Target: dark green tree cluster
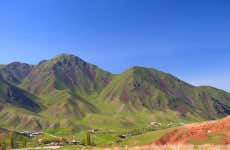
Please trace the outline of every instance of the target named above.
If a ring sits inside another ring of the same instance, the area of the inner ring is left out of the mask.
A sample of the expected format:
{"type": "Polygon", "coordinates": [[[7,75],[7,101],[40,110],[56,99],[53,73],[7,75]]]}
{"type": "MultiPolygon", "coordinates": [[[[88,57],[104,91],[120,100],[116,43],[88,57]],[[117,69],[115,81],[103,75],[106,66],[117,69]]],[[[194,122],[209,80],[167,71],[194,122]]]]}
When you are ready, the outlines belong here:
{"type": "Polygon", "coordinates": [[[91,145],[92,144],[91,135],[88,131],[86,134],[86,143],[87,145],[91,145]]]}
{"type": "Polygon", "coordinates": [[[27,145],[27,138],[22,136],[17,135],[15,132],[11,132],[7,134],[0,138],[0,150],[3,150],[17,148],[25,148],[27,145]]]}
{"type": "Polygon", "coordinates": [[[91,133],[90,132],[86,132],[85,134],[85,138],[81,140],[81,143],[88,146],[95,146],[95,143],[93,142],[93,138],[91,133]]]}
{"type": "Polygon", "coordinates": [[[13,148],[18,148],[18,144],[16,138],[16,134],[14,132],[10,132],[9,137],[10,143],[10,147],[13,148]]]}
{"type": "Polygon", "coordinates": [[[7,145],[5,141],[1,141],[0,146],[0,150],[6,150],[7,149],[7,145]]]}
{"type": "MultiPolygon", "coordinates": [[[[154,131],[159,129],[159,127],[148,127],[144,128],[140,128],[134,129],[128,132],[124,133],[124,135],[133,136],[140,135],[150,131],[154,131]]],[[[161,128],[163,128],[162,126],[161,128]]]]}

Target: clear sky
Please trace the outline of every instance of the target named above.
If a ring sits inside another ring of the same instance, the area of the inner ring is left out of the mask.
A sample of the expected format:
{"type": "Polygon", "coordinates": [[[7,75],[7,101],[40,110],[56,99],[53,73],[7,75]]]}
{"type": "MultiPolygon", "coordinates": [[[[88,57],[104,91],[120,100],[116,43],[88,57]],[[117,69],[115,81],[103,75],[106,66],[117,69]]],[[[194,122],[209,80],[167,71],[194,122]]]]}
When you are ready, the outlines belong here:
{"type": "Polygon", "coordinates": [[[50,58],[61,53],[67,53],[74,54],[104,69],[114,73],[119,73],[133,65],[152,67],[172,74],[186,81],[196,85],[211,85],[225,90],[230,91],[230,0],[0,0],[0,63],[5,64],[14,61],[18,61],[35,64],[44,59],[50,58]]]}

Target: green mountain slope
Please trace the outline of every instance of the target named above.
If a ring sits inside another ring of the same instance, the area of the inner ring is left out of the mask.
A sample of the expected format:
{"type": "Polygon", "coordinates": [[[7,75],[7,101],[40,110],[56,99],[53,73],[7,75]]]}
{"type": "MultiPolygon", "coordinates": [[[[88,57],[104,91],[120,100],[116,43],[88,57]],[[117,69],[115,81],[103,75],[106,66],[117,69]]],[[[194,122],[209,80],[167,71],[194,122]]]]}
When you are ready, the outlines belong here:
{"type": "Polygon", "coordinates": [[[38,64],[33,66],[19,63],[13,63],[9,65],[1,65],[0,72],[0,101],[3,108],[0,112],[0,125],[20,129],[31,128],[35,129],[54,128],[67,128],[73,131],[83,129],[97,128],[116,129],[123,130],[128,127],[131,128],[149,125],[150,121],[185,121],[192,122],[192,121],[213,119],[223,117],[230,114],[230,93],[221,90],[209,87],[196,87],[185,82],[173,76],[151,68],[133,67],[120,74],[114,75],[95,66],[86,62],[78,57],[71,55],[62,54],[52,59],[43,61],[38,64]]]}
{"type": "Polygon", "coordinates": [[[28,76],[22,81],[21,87],[29,91],[38,96],[42,99],[42,103],[47,106],[47,110],[42,113],[47,116],[59,118],[64,118],[68,115],[68,118],[81,118],[87,113],[95,113],[98,111],[96,107],[88,101],[88,97],[91,95],[97,94],[107,85],[111,78],[111,74],[107,72],[102,70],[97,67],[86,62],[75,56],[62,54],[50,60],[44,61],[38,65],[34,67],[28,76]]]}
{"type": "Polygon", "coordinates": [[[62,54],[48,61],[44,61],[32,69],[31,73],[27,76],[22,85],[27,89],[37,94],[44,94],[48,93],[53,90],[64,90],[68,89],[73,93],[80,95],[87,95],[93,93],[97,93],[101,91],[110,80],[111,74],[98,68],[98,67],[90,64],[73,55],[68,55],[62,54]]]}
{"type": "Polygon", "coordinates": [[[155,110],[162,111],[170,109],[174,111],[179,112],[180,117],[187,117],[196,116],[207,119],[212,119],[224,116],[230,114],[230,94],[226,92],[216,89],[209,87],[195,87],[182,81],[175,77],[171,75],[152,69],[140,67],[134,67],[130,69],[115,77],[106,88],[102,91],[100,95],[101,99],[113,101],[117,101],[127,106],[127,110],[136,111],[145,109],[150,111],[155,110]]]}
{"type": "Polygon", "coordinates": [[[4,80],[13,84],[20,84],[23,79],[29,74],[32,68],[32,65],[30,65],[23,63],[17,62],[13,62],[15,63],[11,63],[7,65],[0,66],[0,74],[4,80]]]}
{"type": "Polygon", "coordinates": [[[7,82],[0,77],[0,125],[1,127],[12,128],[22,128],[27,129],[31,128],[36,129],[42,128],[41,127],[40,117],[36,114],[38,113],[42,111],[42,110],[46,108],[41,104],[40,105],[39,99],[35,96],[26,91],[15,86],[7,82]]]}
{"type": "Polygon", "coordinates": [[[31,94],[21,89],[10,84],[5,81],[0,79],[0,101],[3,105],[5,103],[17,107],[19,107],[30,110],[34,112],[41,110],[41,106],[36,102],[37,98],[31,94]]]}

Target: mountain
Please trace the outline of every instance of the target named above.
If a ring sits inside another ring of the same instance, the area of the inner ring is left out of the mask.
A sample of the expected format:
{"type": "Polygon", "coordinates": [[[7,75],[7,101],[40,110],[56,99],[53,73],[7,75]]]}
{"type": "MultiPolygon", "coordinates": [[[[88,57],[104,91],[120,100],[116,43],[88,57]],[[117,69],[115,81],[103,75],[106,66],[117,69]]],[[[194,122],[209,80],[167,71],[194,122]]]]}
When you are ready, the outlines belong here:
{"type": "Polygon", "coordinates": [[[210,87],[196,87],[181,80],[169,74],[151,68],[137,67],[133,67],[119,74],[112,74],[73,55],[61,54],[54,58],[42,61],[36,65],[30,65],[18,62],[0,66],[0,101],[4,111],[0,111],[0,126],[19,129],[66,128],[73,131],[78,131],[82,129],[99,128],[103,128],[124,129],[128,127],[145,126],[150,122],[156,120],[166,121],[173,120],[181,120],[188,122],[220,118],[230,114],[230,93],[210,87]]]}
{"type": "Polygon", "coordinates": [[[60,119],[65,118],[78,119],[84,117],[86,113],[94,113],[98,112],[97,107],[91,104],[88,99],[89,95],[98,94],[108,83],[111,79],[111,74],[101,69],[94,65],[90,64],[75,56],[62,54],[50,60],[43,61],[33,68],[26,78],[25,78],[20,86],[26,90],[36,95],[42,99],[42,103],[47,106],[47,109],[42,113],[51,118],[55,117],[60,119]]]}
{"type": "Polygon", "coordinates": [[[14,62],[7,65],[3,65],[1,68],[0,66],[0,74],[2,78],[8,82],[12,83],[13,84],[20,84],[23,79],[29,74],[33,66],[28,64],[18,62],[14,62]]]}
{"type": "Polygon", "coordinates": [[[101,93],[101,99],[108,99],[112,101],[118,101],[128,106],[127,108],[138,111],[143,109],[163,111],[168,109],[179,112],[181,117],[192,116],[198,116],[202,118],[210,119],[214,119],[219,117],[228,115],[230,112],[230,94],[226,92],[210,87],[196,87],[189,84],[169,74],[164,73],[154,69],[149,68],[137,67],[132,67],[126,71],[121,74],[116,76],[109,84],[101,93]]]}
{"type": "Polygon", "coordinates": [[[37,94],[44,94],[48,93],[53,90],[64,90],[69,89],[73,93],[80,95],[87,95],[92,93],[99,92],[107,85],[111,78],[111,74],[101,69],[94,65],[88,63],[77,57],[73,55],[68,55],[62,54],[50,60],[41,62],[41,63],[32,69],[30,74],[26,78],[23,83],[24,87],[30,91],[37,94]]]}

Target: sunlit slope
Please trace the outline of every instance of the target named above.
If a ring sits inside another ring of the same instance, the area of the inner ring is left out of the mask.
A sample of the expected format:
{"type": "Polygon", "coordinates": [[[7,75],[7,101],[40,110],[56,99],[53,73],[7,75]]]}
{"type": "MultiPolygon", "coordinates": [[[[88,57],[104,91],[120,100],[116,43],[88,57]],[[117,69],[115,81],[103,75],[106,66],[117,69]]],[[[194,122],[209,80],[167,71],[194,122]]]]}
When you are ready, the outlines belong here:
{"type": "Polygon", "coordinates": [[[47,116],[63,119],[61,118],[82,118],[87,113],[94,113],[98,112],[97,108],[89,102],[88,98],[90,95],[97,94],[105,87],[110,80],[111,74],[107,72],[102,70],[95,66],[90,64],[75,56],[62,54],[50,60],[44,61],[39,64],[33,68],[29,75],[26,77],[21,85],[23,88],[38,96],[42,99],[42,103],[47,106],[47,110],[43,113],[47,116]]]}
{"type": "Polygon", "coordinates": [[[124,104],[126,109],[123,111],[141,111],[145,110],[152,111],[161,111],[170,110],[175,111],[179,113],[179,117],[183,118],[190,117],[195,117],[207,119],[212,119],[221,117],[230,114],[230,94],[221,90],[216,89],[209,87],[195,87],[169,74],[164,73],[154,69],[139,67],[133,67],[119,75],[118,74],[100,94],[101,99],[109,101],[115,101],[119,104],[124,104]]]}

